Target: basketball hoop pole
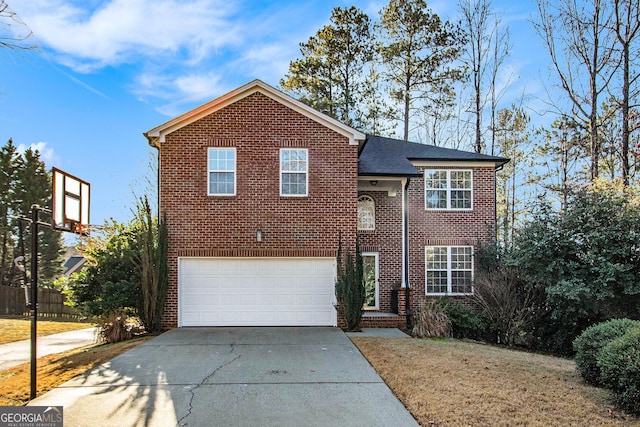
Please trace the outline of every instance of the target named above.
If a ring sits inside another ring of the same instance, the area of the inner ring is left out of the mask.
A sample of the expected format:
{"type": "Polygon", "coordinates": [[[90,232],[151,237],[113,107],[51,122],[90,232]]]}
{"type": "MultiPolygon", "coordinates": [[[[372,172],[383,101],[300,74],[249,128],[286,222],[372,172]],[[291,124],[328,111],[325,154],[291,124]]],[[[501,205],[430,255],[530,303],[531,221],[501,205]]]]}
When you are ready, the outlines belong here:
{"type": "Polygon", "coordinates": [[[29,308],[31,319],[31,361],[30,366],[31,370],[30,397],[31,400],[35,399],[37,392],[37,325],[38,303],[38,227],[41,225],[51,227],[51,224],[39,221],[39,212],[52,213],[49,209],[43,208],[36,204],[31,206],[31,214],[28,220],[31,224],[31,266],[30,264],[31,280],[30,301],[29,308]]]}

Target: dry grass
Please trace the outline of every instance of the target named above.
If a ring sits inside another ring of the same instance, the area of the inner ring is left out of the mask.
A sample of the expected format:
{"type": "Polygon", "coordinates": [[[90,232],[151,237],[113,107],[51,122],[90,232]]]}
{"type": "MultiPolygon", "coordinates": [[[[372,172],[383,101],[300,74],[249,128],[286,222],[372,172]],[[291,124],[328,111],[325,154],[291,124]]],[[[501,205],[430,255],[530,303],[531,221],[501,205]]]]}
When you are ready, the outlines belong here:
{"type": "Polygon", "coordinates": [[[485,345],[454,340],[398,339],[361,337],[352,339],[379,374],[422,426],[557,426],[640,425],[640,420],[616,411],[608,400],[609,394],[604,390],[584,385],[576,374],[574,361],[554,357],[511,350],[485,345]]]}
{"type": "MultiPolygon", "coordinates": [[[[98,365],[103,363],[151,338],[145,337],[113,344],[95,345],[67,351],[62,353],[46,356],[38,359],[37,368],[37,394],[40,395],[65,382],[76,376],[80,375],[98,365]]],[[[29,400],[30,390],[30,363],[26,363],[0,372],[0,406],[18,406],[26,404],[29,400]]]]}
{"type": "MultiPolygon", "coordinates": [[[[0,344],[23,340],[30,339],[31,335],[31,319],[27,317],[18,317],[13,316],[9,317],[4,317],[0,318],[0,344]]],[[[95,324],[83,322],[71,321],[63,321],[38,319],[37,326],[38,336],[42,336],[74,330],[87,328],[95,326],[95,324]]]]}

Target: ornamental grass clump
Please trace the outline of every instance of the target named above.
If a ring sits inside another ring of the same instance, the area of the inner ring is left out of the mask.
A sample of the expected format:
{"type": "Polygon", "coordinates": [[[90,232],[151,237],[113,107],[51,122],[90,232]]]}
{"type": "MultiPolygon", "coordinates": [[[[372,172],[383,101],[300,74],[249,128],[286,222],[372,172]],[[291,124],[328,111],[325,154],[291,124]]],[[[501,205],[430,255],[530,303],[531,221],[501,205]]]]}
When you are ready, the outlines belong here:
{"type": "Polygon", "coordinates": [[[444,310],[435,300],[423,300],[413,316],[413,323],[412,336],[419,338],[448,337],[452,337],[452,327],[451,322],[444,310]]]}

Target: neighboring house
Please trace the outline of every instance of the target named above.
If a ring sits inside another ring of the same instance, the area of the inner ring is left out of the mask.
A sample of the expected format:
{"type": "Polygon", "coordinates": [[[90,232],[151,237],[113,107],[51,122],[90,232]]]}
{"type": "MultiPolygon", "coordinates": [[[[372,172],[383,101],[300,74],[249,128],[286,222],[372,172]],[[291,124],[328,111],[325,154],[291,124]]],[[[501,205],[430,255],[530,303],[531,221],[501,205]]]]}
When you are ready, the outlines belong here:
{"type": "Polygon", "coordinates": [[[87,260],[75,247],[67,247],[64,259],[65,259],[63,266],[64,270],[63,273],[65,277],[69,278],[72,274],[80,272],[84,266],[87,260]]]}
{"type": "Polygon", "coordinates": [[[360,239],[367,279],[366,326],[402,326],[406,321],[405,311],[429,295],[464,295],[472,292],[473,248],[477,241],[489,241],[495,222],[495,172],[507,159],[362,134],[258,80],[256,80],[144,133],[151,145],[159,150],[159,210],[167,218],[169,245],[169,289],[165,313],[165,326],[282,325],[338,325],[335,307],[336,254],[340,237],[345,248],[354,249],[356,237],[360,239]],[[410,305],[405,298],[410,286],[410,305]]]}

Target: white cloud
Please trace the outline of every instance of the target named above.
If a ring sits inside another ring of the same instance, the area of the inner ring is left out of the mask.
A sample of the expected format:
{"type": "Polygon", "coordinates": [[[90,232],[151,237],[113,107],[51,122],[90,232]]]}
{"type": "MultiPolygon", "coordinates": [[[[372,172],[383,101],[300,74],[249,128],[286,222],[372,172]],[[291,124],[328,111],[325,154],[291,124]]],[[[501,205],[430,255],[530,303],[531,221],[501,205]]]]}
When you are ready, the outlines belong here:
{"type": "Polygon", "coordinates": [[[158,98],[165,102],[170,101],[157,107],[156,110],[162,114],[172,116],[179,114],[185,110],[184,106],[203,101],[207,101],[231,89],[220,84],[221,79],[220,76],[213,72],[207,72],[205,73],[193,73],[175,77],[167,74],[144,73],[137,78],[133,92],[143,99],[150,97],[158,98]]]}
{"type": "Polygon", "coordinates": [[[30,144],[28,147],[24,144],[19,144],[16,148],[18,153],[22,154],[29,148],[35,151],[37,150],[40,155],[40,160],[44,162],[47,167],[55,166],[60,164],[60,159],[55,153],[52,147],[47,146],[47,142],[42,142],[30,144]]]}
{"type": "Polygon", "coordinates": [[[229,16],[235,12],[233,3],[220,0],[197,0],[190,2],[175,0],[113,0],[102,3],[92,11],[86,2],[79,2],[80,6],[64,0],[35,0],[19,6],[19,14],[30,27],[41,44],[55,51],[58,61],[78,72],[89,72],[106,66],[138,61],[141,57],[154,58],[172,55],[190,63],[196,63],[215,49],[236,43],[239,39],[237,28],[230,25],[229,16]]]}

